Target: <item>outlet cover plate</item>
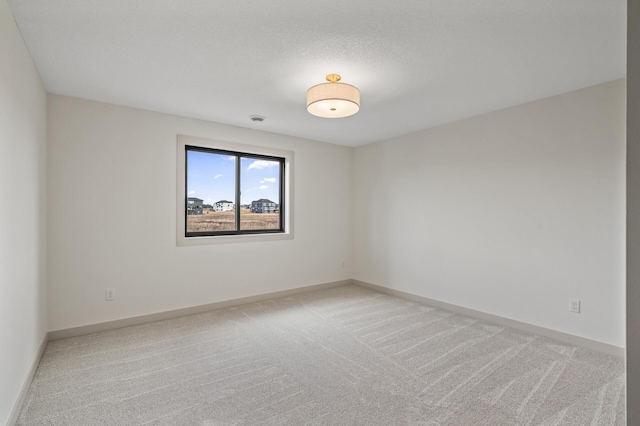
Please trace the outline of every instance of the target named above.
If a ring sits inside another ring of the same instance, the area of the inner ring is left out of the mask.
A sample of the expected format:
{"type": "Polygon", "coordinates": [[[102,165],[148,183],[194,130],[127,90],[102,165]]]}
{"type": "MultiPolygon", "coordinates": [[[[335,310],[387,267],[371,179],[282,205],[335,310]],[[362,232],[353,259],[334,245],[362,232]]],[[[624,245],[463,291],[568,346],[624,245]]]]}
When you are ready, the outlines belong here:
{"type": "Polygon", "coordinates": [[[113,288],[109,288],[105,290],[105,300],[107,301],[111,301],[115,300],[115,291],[113,288]]]}
{"type": "Polygon", "coordinates": [[[576,313],[580,313],[581,309],[581,301],[578,299],[570,299],[570,306],[569,308],[570,312],[576,313]]]}

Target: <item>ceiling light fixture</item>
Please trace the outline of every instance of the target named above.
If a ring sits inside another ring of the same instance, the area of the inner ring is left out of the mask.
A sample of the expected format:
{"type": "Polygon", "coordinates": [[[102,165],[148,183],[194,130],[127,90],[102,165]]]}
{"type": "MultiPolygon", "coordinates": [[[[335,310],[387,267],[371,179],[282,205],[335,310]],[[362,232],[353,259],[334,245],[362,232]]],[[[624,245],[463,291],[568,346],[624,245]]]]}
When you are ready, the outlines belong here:
{"type": "Polygon", "coordinates": [[[341,76],[337,74],[330,74],[325,77],[328,82],[313,86],[307,90],[307,111],[313,115],[324,118],[341,118],[350,116],[355,114],[359,111],[360,105],[360,92],[356,87],[345,83],[340,83],[341,76]]]}

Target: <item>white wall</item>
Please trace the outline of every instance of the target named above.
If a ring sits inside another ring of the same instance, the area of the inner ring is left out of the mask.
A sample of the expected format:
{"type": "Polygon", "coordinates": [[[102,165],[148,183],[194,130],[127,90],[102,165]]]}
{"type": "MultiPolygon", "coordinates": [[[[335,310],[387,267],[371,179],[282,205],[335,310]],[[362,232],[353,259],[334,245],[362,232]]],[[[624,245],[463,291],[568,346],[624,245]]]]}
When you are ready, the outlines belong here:
{"type": "Polygon", "coordinates": [[[0,0],[0,200],[0,299],[0,424],[6,424],[47,330],[46,309],[46,114],[46,93],[5,1],[0,0]]]}
{"type": "Polygon", "coordinates": [[[328,282],[351,278],[350,184],[352,153],[350,148],[157,113],[54,95],[49,95],[49,294],[50,330],[56,330],[328,282]],[[181,134],[294,151],[294,240],[182,247],[176,247],[176,134],[181,134]],[[104,302],[104,289],[115,287],[116,301],[104,302]]]}
{"type": "Polygon", "coordinates": [[[627,372],[626,391],[627,399],[627,424],[632,425],[640,423],[640,404],[637,403],[640,398],[640,2],[629,0],[627,11],[628,20],[627,25],[627,146],[627,277],[626,296],[627,306],[626,366],[627,372]]]}
{"type": "Polygon", "coordinates": [[[354,159],[354,275],[356,279],[512,319],[624,347],[625,297],[624,285],[625,231],[625,82],[620,80],[465,120],[355,149],[354,159]],[[568,313],[569,297],[582,299],[582,314],[568,313]]]}

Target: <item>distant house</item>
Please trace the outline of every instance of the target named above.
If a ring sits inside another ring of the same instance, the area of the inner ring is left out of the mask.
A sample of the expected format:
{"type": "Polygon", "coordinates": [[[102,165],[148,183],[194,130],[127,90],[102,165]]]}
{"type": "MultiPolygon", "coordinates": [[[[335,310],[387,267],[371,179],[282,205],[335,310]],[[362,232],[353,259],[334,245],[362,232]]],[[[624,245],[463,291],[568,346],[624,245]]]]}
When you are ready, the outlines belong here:
{"type": "Polygon", "coordinates": [[[188,197],[187,200],[187,214],[190,215],[202,215],[203,213],[203,200],[198,198],[192,197],[188,197]]]}
{"type": "Polygon", "coordinates": [[[252,213],[273,213],[277,212],[277,204],[267,199],[261,199],[256,201],[252,201],[250,209],[252,213]]]}
{"type": "Polygon", "coordinates": [[[230,211],[235,209],[235,204],[230,201],[222,200],[217,202],[214,205],[214,209],[217,213],[218,212],[230,211]]]}

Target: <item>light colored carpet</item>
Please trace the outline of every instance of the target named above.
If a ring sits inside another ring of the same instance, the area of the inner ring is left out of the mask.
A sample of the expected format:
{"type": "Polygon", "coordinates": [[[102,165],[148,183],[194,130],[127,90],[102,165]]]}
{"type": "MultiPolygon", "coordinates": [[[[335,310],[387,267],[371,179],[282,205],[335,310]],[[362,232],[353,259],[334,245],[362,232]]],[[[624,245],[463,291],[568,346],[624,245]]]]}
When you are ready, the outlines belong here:
{"type": "Polygon", "coordinates": [[[624,360],[399,299],[356,286],[346,286],[53,342],[49,342],[17,424],[22,425],[472,425],[624,425],[624,360]]]}

